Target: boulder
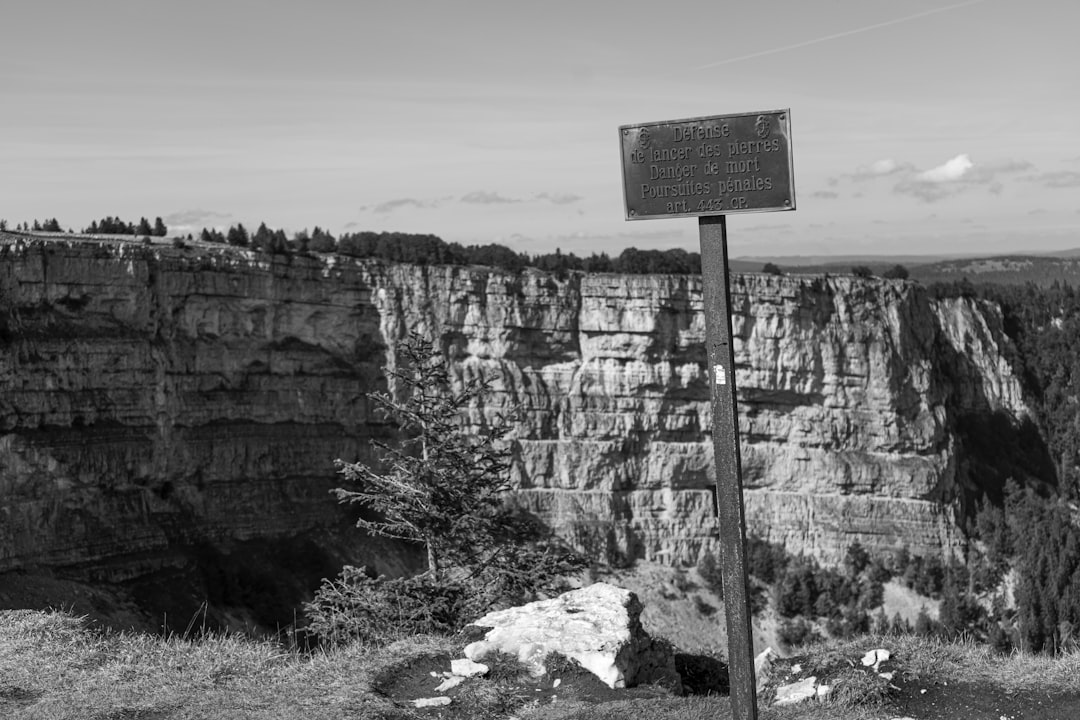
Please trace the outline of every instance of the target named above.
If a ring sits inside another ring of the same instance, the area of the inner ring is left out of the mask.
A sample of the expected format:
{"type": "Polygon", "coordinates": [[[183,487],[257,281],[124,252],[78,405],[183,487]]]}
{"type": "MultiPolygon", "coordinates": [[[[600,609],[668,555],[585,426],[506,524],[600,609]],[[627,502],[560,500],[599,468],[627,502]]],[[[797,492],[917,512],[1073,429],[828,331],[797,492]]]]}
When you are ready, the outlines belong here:
{"type": "Polygon", "coordinates": [[[537,675],[544,674],[544,660],[551,652],[557,652],[577,662],[613,689],[644,683],[659,682],[681,694],[681,681],[675,668],[672,648],[668,643],[652,639],[640,624],[641,602],[631,591],[605,583],[596,583],[587,587],[565,593],[555,598],[490,613],[472,623],[480,628],[489,628],[483,638],[466,646],[464,652],[468,659],[478,662],[492,653],[500,652],[517,657],[537,675]]]}

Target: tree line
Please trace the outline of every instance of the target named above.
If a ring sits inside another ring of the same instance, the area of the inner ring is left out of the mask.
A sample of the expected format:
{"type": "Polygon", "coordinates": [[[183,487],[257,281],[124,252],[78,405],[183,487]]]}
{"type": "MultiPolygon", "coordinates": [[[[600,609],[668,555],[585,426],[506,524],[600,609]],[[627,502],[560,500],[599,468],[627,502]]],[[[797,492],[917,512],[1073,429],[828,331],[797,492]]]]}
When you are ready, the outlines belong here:
{"type": "MultiPolygon", "coordinates": [[[[230,245],[275,254],[334,253],[348,257],[380,259],[385,261],[424,265],[476,265],[492,267],[516,273],[530,267],[563,277],[570,272],[609,272],[625,274],[701,274],[701,254],[680,249],[662,250],[627,248],[615,257],[602,252],[581,256],[558,249],[553,253],[532,254],[516,251],[502,244],[464,245],[457,242],[448,242],[433,234],[364,231],[334,235],[318,226],[289,234],[261,222],[253,233],[240,222],[225,229],[203,227],[197,235],[187,234],[186,240],[230,245]]],[[[86,234],[121,234],[164,237],[169,230],[160,217],[151,222],[143,217],[136,223],[124,221],[118,217],[108,216],[83,228],[80,232],[86,234]]],[[[64,232],[57,220],[53,218],[44,222],[21,223],[13,229],[20,231],[64,232]]],[[[0,230],[8,229],[6,221],[0,219],[0,230]]],[[[178,238],[177,243],[184,246],[185,238],[178,238]]]]}
{"type": "Polygon", "coordinates": [[[960,558],[915,557],[902,547],[886,560],[874,559],[863,576],[855,573],[861,551],[850,549],[844,571],[832,571],[801,559],[784,559],[781,550],[750,541],[748,566],[762,576],[751,581],[770,589],[782,620],[780,636],[792,643],[806,642],[823,626],[828,634],[842,636],[853,630],[973,638],[1005,653],[1013,649],[1035,653],[1073,652],[1080,649],[1080,428],[1076,408],[1080,402],[1080,293],[1067,284],[977,285],[966,280],[929,286],[931,294],[940,298],[963,297],[993,302],[1001,309],[1004,329],[1011,342],[1002,349],[1024,388],[1025,399],[1036,415],[1035,428],[999,427],[994,418],[963,419],[957,430],[972,456],[980,499],[961,521],[969,541],[960,558]],[[860,582],[891,579],[939,603],[937,619],[921,611],[913,625],[880,611],[872,618],[860,613],[877,591],[860,589],[860,582]],[[1004,579],[1012,573],[1012,600],[1004,579]]]}
{"type": "Polygon", "coordinates": [[[365,231],[341,234],[337,237],[317,226],[311,231],[301,230],[288,237],[283,230],[272,230],[263,221],[253,234],[241,222],[224,230],[203,228],[198,237],[204,242],[219,243],[279,254],[316,252],[421,265],[482,265],[517,273],[529,267],[563,276],[570,271],[587,272],[701,274],[700,254],[679,249],[665,250],[640,250],[631,246],[613,258],[606,253],[594,253],[584,257],[558,249],[553,253],[530,255],[499,244],[469,245],[446,241],[433,234],[365,231]]]}
{"type": "MultiPolygon", "coordinates": [[[[147,218],[141,217],[138,223],[126,222],[118,217],[108,216],[99,220],[95,220],[78,232],[82,234],[120,234],[165,237],[168,231],[167,227],[161,217],[156,217],[152,224],[147,218]]],[[[24,232],[66,232],[55,217],[44,221],[35,220],[31,223],[23,222],[16,225],[12,230],[24,232]]],[[[6,220],[0,218],[0,231],[8,230],[8,224],[6,220]]],[[[75,233],[74,229],[68,228],[67,233],[75,233]]]]}
{"type": "MultiPolygon", "coordinates": [[[[990,586],[1010,567],[1016,577],[1015,610],[1007,610],[1002,599],[995,599],[989,615],[999,642],[1003,633],[1014,646],[1036,652],[1051,652],[1080,647],[1080,426],[1076,409],[1080,403],[1080,294],[1073,286],[1056,281],[1046,288],[1031,282],[1022,285],[974,284],[965,279],[955,282],[933,284],[929,290],[937,297],[963,297],[994,302],[1001,310],[1004,330],[1011,342],[1002,349],[1023,387],[1026,402],[1033,411],[1042,456],[1019,464],[1007,457],[1023,450],[1002,442],[999,434],[990,433],[988,444],[999,453],[986,464],[1009,469],[1001,490],[991,483],[967,532],[977,541],[969,552],[967,566],[972,576],[957,592],[962,610],[982,588],[990,586]]],[[[972,623],[969,613],[961,612],[966,622],[972,623]]]]}

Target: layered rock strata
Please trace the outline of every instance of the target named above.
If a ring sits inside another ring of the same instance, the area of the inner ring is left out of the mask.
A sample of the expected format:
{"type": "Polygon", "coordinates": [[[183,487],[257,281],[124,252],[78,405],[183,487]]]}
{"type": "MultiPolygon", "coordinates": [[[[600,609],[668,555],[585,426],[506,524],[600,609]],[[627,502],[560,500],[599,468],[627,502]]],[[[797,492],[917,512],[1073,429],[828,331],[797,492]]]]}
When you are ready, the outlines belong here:
{"type": "MultiPolygon", "coordinates": [[[[601,558],[693,562],[716,536],[700,277],[512,274],[480,268],[407,266],[329,256],[270,256],[219,247],[186,249],[119,241],[32,239],[7,235],[0,245],[0,571],[41,565],[132,578],[164,562],[173,547],[297,536],[341,524],[344,515],[326,492],[338,483],[332,460],[369,457],[368,438],[388,433],[366,399],[401,338],[414,329],[437,338],[459,377],[495,377],[495,395],[472,413],[477,423],[514,405],[523,408],[514,475],[520,501],[570,540],[601,558]]],[[[906,544],[916,553],[946,553],[960,544],[955,502],[972,479],[957,428],[963,417],[996,414],[1017,427],[1028,415],[1019,384],[1003,354],[1007,344],[996,308],[970,299],[937,301],[914,283],[845,277],[779,277],[751,274],[732,277],[733,313],[747,522],[752,533],[833,562],[854,539],[879,550],[906,544]]],[[[406,561],[383,548],[354,559],[391,571],[406,561]]]]}

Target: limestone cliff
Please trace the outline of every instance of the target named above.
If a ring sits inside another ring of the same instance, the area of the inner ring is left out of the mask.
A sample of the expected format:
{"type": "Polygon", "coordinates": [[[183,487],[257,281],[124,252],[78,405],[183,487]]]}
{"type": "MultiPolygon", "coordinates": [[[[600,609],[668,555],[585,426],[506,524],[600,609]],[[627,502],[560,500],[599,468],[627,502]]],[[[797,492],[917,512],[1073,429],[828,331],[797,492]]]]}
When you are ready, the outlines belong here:
{"type": "MultiPolygon", "coordinates": [[[[364,395],[379,384],[387,349],[414,328],[437,336],[462,377],[478,372],[500,378],[487,412],[518,403],[525,409],[515,478],[522,501],[572,541],[603,557],[692,562],[715,534],[700,278],[679,276],[551,275],[530,271],[515,275],[480,268],[404,266],[336,257],[271,257],[225,248],[186,249],[117,241],[34,239],[6,235],[0,246],[0,571],[41,566],[112,579],[134,578],[165,566],[177,548],[222,547],[258,540],[304,537],[348,522],[326,491],[337,484],[332,460],[367,456],[369,437],[384,433],[364,395]]],[[[854,538],[875,549],[908,544],[915,553],[946,552],[961,541],[954,512],[966,486],[975,481],[959,428],[964,417],[996,414],[1017,428],[1029,414],[1003,351],[1005,340],[996,308],[970,300],[934,301],[915,283],[842,277],[802,278],[747,274],[733,277],[733,314],[749,531],[834,561],[854,538]]],[[[390,571],[408,561],[383,545],[343,549],[341,557],[390,571]]]]}

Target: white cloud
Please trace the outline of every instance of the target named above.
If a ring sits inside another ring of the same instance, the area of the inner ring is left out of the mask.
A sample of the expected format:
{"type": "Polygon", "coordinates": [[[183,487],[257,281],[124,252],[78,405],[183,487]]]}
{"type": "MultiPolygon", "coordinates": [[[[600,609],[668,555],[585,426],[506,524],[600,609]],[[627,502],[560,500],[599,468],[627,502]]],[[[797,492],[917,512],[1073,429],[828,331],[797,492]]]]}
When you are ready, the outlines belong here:
{"type": "Polygon", "coordinates": [[[892,158],[886,158],[875,161],[867,168],[859,168],[860,174],[879,176],[892,174],[904,168],[892,158]]]}
{"type": "Polygon", "coordinates": [[[919,174],[917,179],[926,182],[936,183],[951,182],[961,179],[974,165],[967,154],[960,154],[941,165],[919,174]]]}

